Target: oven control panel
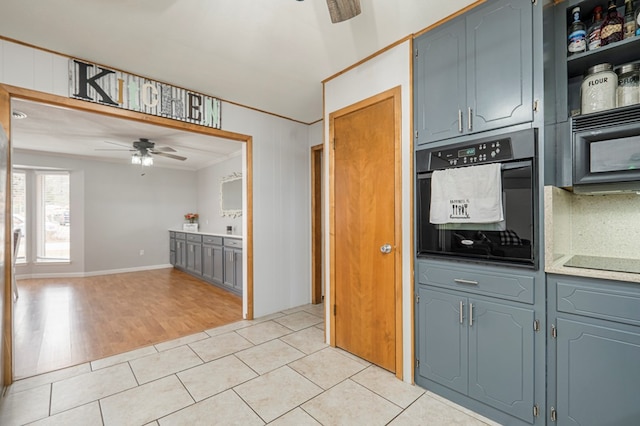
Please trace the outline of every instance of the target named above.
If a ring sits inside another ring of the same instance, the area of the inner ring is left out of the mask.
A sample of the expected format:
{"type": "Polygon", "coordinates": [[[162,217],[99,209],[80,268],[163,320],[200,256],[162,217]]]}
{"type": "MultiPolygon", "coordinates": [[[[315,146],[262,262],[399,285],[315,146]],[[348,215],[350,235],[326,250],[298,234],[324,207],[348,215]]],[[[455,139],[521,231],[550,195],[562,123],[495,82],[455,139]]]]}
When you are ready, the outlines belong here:
{"type": "Polygon", "coordinates": [[[485,142],[459,146],[452,148],[431,151],[430,165],[429,170],[457,167],[486,163],[513,159],[513,155],[510,138],[501,139],[485,142]]]}

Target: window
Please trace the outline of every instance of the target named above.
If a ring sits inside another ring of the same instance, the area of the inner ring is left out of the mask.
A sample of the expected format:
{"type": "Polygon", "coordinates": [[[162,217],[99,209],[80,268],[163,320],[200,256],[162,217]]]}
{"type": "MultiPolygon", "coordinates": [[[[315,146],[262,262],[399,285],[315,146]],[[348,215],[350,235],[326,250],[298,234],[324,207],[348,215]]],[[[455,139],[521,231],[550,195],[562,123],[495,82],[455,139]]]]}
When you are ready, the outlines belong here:
{"type": "Polygon", "coordinates": [[[13,172],[12,183],[13,211],[12,222],[14,231],[18,229],[21,231],[22,235],[16,261],[23,264],[26,260],[27,243],[26,232],[27,205],[26,188],[26,173],[23,171],[13,172]]]}
{"type": "Polygon", "coordinates": [[[65,171],[17,170],[13,174],[13,225],[14,229],[20,228],[23,232],[23,237],[18,254],[18,261],[23,262],[70,262],[70,242],[69,173],[65,171]]]}

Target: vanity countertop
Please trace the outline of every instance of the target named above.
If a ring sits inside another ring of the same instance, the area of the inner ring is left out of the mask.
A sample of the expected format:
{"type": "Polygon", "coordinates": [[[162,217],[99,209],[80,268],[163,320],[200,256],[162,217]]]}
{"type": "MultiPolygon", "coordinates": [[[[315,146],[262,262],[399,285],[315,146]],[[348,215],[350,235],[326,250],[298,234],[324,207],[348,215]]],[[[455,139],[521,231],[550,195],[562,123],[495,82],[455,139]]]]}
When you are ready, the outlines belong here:
{"type": "Polygon", "coordinates": [[[169,229],[170,232],[177,232],[193,234],[204,235],[215,236],[227,238],[241,239],[244,237],[241,235],[235,234],[217,233],[213,232],[191,231],[185,231],[181,229],[169,229]]]}

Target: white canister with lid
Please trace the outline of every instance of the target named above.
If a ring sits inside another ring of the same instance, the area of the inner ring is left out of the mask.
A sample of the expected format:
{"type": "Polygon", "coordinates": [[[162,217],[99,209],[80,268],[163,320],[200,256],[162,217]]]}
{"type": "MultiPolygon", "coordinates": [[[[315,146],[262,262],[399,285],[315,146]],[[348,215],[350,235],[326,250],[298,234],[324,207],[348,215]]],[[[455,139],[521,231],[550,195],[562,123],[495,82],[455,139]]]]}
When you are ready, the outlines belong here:
{"type": "Polygon", "coordinates": [[[621,65],[616,71],[618,75],[617,100],[617,106],[619,107],[637,104],[640,103],[640,64],[636,63],[621,65]]]}
{"type": "Polygon", "coordinates": [[[611,109],[616,107],[616,101],[618,81],[618,76],[613,70],[613,66],[608,63],[603,63],[589,68],[585,76],[581,86],[581,113],[584,114],[611,109]]]}

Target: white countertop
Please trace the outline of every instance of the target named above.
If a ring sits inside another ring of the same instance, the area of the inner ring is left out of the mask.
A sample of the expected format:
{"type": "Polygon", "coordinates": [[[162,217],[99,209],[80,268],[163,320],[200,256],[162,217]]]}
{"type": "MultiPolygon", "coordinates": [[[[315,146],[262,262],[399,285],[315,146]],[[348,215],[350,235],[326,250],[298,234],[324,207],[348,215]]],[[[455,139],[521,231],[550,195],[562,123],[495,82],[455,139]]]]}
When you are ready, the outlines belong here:
{"type": "Polygon", "coordinates": [[[566,255],[557,259],[552,263],[546,262],[545,268],[545,272],[552,274],[556,274],[578,276],[603,279],[640,283],[640,274],[611,271],[563,266],[574,255],[566,255]]]}
{"type": "Polygon", "coordinates": [[[640,218],[639,197],[599,196],[577,195],[557,187],[545,186],[544,190],[545,200],[545,273],[577,276],[640,283],[640,274],[634,273],[564,266],[575,255],[587,255],[611,258],[640,259],[637,243],[638,222],[640,218]]]}
{"type": "Polygon", "coordinates": [[[169,229],[170,232],[178,232],[185,233],[202,235],[215,236],[229,238],[241,239],[244,237],[241,235],[235,234],[217,233],[213,232],[189,231],[185,231],[181,229],[169,229]]]}

